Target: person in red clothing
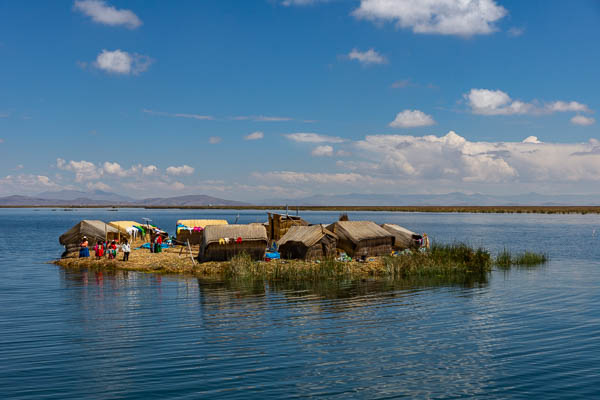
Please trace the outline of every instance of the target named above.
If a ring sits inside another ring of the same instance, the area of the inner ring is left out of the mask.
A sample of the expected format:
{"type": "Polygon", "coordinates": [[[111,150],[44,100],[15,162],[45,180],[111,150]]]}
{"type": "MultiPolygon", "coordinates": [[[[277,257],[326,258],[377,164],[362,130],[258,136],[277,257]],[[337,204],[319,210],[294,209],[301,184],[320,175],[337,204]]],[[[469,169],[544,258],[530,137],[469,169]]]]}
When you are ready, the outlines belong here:
{"type": "Polygon", "coordinates": [[[104,253],[104,247],[102,242],[97,242],[94,248],[96,259],[100,259],[103,257],[104,253]]]}

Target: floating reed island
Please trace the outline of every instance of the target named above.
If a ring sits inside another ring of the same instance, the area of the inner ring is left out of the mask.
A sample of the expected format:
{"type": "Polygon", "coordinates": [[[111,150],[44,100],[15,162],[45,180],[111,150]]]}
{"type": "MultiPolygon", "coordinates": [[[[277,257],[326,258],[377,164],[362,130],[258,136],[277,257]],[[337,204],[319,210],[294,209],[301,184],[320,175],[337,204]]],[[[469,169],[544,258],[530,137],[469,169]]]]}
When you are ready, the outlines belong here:
{"type": "Polygon", "coordinates": [[[473,247],[463,243],[430,244],[427,234],[419,234],[394,224],[379,225],[369,221],[348,221],[346,217],[330,225],[311,225],[300,218],[270,213],[267,223],[239,224],[230,225],[222,219],[212,225],[211,220],[179,220],[177,226],[177,236],[170,239],[163,230],[149,224],[143,225],[133,221],[104,222],[100,221],[82,221],[61,236],[60,242],[66,247],[65,255],[54,264],[69,268],[88,268],[117,269],[161,273],[179,273],[224,279],[261,278],[272,280],[300,280],[317,281],[325,279],[339,279],[369,277],[385,277],[397,279],[420,277],[446,278],[454,281],[487,274],[495,266],[508,269],[513,265],[539,265],[548,261],[547,255],[529,252],[514,254],[507,250],[493,257],[487,249],[473,247]],[[127,262],[119,252],[115,258],[96,257],[93,248],[109,240],[120,241],[129,240],[132,249],[127,262]],[[92,253],[90,257],[79,257],[78,247],[85,235],[92,253]],[[158,236],[166,242],[157,247],[158,236]]]}

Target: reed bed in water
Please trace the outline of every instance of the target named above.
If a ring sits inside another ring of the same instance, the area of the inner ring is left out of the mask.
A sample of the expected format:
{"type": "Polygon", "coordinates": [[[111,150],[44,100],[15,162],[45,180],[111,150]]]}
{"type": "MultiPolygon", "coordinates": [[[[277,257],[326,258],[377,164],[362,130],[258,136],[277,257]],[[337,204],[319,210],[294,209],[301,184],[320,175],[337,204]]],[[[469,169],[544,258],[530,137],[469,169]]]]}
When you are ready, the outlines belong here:
{"type": "Polygon", "coordinates": [[[495,265],[501,268],[509,268],[512,266],[537,266],[546,263],[549,259],[548,255],[544,253],[539,253],[528,251],[526,251],[514,254],[509,250],[505,248],[504,250],[497,255],[495,261],[495,265]]]}

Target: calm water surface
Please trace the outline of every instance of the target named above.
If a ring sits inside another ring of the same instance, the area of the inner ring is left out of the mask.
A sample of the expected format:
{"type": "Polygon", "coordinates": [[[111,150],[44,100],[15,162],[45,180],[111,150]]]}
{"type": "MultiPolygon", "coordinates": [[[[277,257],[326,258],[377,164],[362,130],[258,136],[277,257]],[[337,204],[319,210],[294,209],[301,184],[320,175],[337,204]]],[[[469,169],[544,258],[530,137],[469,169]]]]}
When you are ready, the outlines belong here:
{"type": "MultiPolygon", "coordinates": [[[[551,263],[539,268],[495,271],[484,281],[461,286],[432,282],[369,281],[309,284],[290,284],[258,282],[208,282],[191,277],[118,272],[71,271],[44,262],[61,254],[58,236],[81,219],[127,220],[147,217],[172,233],[177,219],[187,217],[224,218],[234,223],[238,211],[124,210],[0,210],[0,397],[21,399],[116,398],[271,398],[294,397],[356,398],[600,398],[600,216],[590,215],[350,213],[350,218],[398,223],[440,241],[465,241],[497,251],[505,247],[515,250],[532,249],[550,253],[551,263]]],[[[300,214],[311,222],[334,222],[338,213],[308,212],[300,214]]],[[[239,223],[265,221],[265,212],[239,211],[239,223]]]]}

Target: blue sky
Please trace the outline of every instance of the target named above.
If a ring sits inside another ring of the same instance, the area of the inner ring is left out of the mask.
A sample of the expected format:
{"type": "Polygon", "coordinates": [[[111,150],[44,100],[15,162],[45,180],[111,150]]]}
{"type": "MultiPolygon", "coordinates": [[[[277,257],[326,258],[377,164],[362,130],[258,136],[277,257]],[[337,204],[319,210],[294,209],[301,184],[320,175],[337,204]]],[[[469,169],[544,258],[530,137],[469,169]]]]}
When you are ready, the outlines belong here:
{"type": "Polygon", "coordinates": [[[64,189],[104,189],[137,197],[206,194],[241,200],[302,197],[320,193],[443,193],[453,191],[491,193],[600,193],[600,148],[597,112],[600,108],[600,3],[596,1],[561,2],[557,1],[445,0],[410,1],[356,0],[172,1],[83,1],[0,1],[0,195],[25,194],[64,189]]]}

